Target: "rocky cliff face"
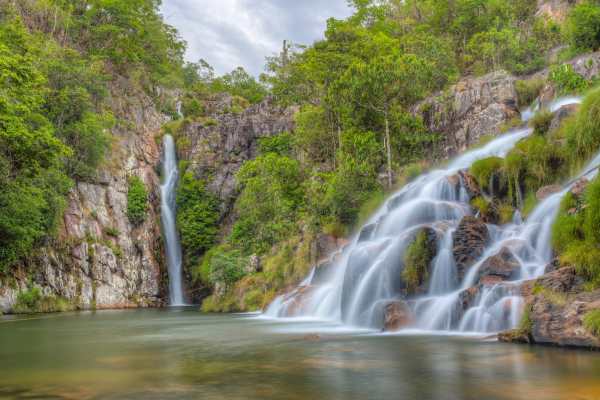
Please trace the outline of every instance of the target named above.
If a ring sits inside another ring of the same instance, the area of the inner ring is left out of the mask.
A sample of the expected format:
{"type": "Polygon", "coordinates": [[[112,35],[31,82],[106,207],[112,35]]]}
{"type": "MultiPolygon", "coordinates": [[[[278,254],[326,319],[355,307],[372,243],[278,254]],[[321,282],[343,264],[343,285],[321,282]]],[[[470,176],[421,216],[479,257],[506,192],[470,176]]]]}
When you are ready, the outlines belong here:
{"type": "Polygon", "coordinates": [[[244,162],[254,158],[258,155],[258,142],[260,138],[273,136],[294,129],[294,120],[295,108],[282,108],[276,105],[273,100],[268,98],[259,104],[253,105],[238,113],[231,112],[234,100],[231,96],[222,95],[213,102],[210,112],[211,118],[207,121],[188,123],[178,137],[178,146],[179,159],[189,161],[188,171],[192,171],[197,179],[205,179],[208,183],[207,189],[220,199],[221,205],[221,218],[227,227],[231,221],[233,206],[238,193],[236,186],[235,176],[244,162]]]}
{"type": "Polygon", "coordinates": [[[519,111],[517,107],[517,94],[515,88],[515,78],[505,72],[499,71],[477,78],[469,78],[463,79],[445,91],[437,94],[427,99],[416,106],[413,111],[416,115],[421,115],[428,129],[442,136],[442,142],[437,152],[439,158],[445,159],[453,156],[465,150],[470,146],[478,142],[483,136],[499,134],[506,123],[512,119],[519,116],[519,111]]]}
{"type": "Polygon", "coordinates": [[[77,182],[68,197],[68,204],[58,236],[24,263],[13,277],[0,282],[0,312],[10,312],[15,303],[18,293],[32,287],[39,287],[45,296],[57,296],[65,299],[73,306],[83,309],[98,308],[116,308],[160,305],[164,295],[161,280],[163,260],[160,226],[159,178],[155,172],[160,160],[160,149],[154,137],[167,118],[157,111],[150,98],[140,93],[124,93],[124,89],[113,89],[112,96],[113,113],[120,123],[113,131],[113,142],[111,153],[94,182],[77,182]],[[127,216],[128,178],[135,175],[142,179],[148,189],[150,206],[145,221],[138,227],[131,225],[127,216]]]}

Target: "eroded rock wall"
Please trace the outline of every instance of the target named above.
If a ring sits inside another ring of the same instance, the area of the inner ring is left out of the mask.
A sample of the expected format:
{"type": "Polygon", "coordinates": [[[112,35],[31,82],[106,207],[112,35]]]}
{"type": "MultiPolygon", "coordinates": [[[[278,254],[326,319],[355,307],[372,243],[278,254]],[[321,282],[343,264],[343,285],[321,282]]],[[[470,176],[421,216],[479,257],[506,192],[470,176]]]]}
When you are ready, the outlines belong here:
{"type": "Polygon", "coordinates": [[[160,305],[165,295],[162,276],[163,255],[160,226],[159,178],[156,172],[160,159],[161,149],[154,138],[167,118],[157,110],[150,98],[144,94],[127,87],[126,82],[120,82],[112,90],[110,103],[118,123],[113,130],[113,143],[106,162],[100,169],[94,182],[77,182],[68,196],[68,203],[58,235],[44,247],[38,250],[9,277],[0,280],[0,311],[10,313],[19,292],[35,286],[47,296],[60,296],[79,309],[100,308],[117,308],[160,305]],[[145,221],[139,226],[132,226],[127,216],[127,202],[128,178],[135,175],[143,179],[149,194],[149,207],[145,221]]]}

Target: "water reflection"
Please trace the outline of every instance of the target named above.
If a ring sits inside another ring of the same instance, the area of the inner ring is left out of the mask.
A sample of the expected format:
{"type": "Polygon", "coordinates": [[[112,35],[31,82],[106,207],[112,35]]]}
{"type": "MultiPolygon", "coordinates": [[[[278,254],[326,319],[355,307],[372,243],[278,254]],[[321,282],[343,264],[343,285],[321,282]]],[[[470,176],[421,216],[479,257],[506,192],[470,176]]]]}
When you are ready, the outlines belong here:
{"type": "Polygon", "coordinates": [[[569,398],[593,399],[600,397],[600,358],[597,353],[499,344],[474,338],[431,336],[398,336],[342,331],[315,322],[283,323],[242,316],[203,315],[193,310],[182,311],[147,310],[137,311],[92,313],[8,323],[0,319],[0,399],[44,398],[65,399],[376,399],[546,399],[569,398]]]}

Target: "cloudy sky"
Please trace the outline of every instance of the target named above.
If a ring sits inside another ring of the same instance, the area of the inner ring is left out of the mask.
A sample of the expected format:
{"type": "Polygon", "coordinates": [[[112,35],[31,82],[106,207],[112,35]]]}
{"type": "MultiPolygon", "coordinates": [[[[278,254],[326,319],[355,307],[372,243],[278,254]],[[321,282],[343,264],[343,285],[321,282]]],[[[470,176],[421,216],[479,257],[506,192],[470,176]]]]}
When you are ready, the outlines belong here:
{"type": "Polygon", "coordinates": [[[208,61],[219,74],[228,72],[238,66],[243,66],[248,72],[257,76],[263,71],[265,57],[280,52],[284,38],[295,43],[310,44],[315,40],[321,38],[328,18],[333,16],[339,18],[348,16],[350,12],[346,0],[163,0],[162,12],[167,22],[176,27],[188,45],[186,57],[188,61],[197,61],[202,58],[208,61]]]}

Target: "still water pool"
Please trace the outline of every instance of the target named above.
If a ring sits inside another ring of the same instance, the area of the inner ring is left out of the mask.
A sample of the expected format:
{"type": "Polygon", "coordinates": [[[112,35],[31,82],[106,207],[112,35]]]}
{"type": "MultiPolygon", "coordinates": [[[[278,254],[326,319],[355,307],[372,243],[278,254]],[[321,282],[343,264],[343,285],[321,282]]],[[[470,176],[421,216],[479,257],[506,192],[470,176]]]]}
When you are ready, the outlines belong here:
{"type": "Polygon", "coordinates": [[[189,309],[110,311],[28,317],[4,317],[0,319],[0,399],[345,399],[600,399],[600,353],[502,344],[477,338],[408,335],[394,336],[345,330],[315,322],[292,322],[270,321],[247,315],[207,315],[189,309]]]}

